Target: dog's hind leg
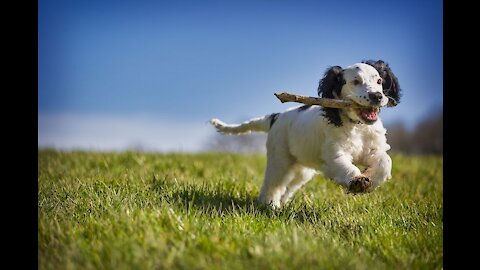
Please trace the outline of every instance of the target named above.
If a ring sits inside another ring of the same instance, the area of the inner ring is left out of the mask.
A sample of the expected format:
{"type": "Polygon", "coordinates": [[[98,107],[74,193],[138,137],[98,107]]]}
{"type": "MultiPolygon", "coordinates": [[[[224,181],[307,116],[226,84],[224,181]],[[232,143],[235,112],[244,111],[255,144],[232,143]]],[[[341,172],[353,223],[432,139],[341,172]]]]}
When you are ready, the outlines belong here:
{"type": "Polygon", "coordinates": [[[288,183],[291,182],[295,175],[295,172],[293,166],[294,163],[292,159],[286,155],[273,155],[273,153],[267,153],[267,163],[265,175],[263,183],[261,189],[259,197],[259,203],[270,204],[274,207],[277,208],[281,207],[281,199],[285,192],[286,192],[288,183]]]}
{"type": "Polygon", "coordinates": [[[295,176],[287,186],[286,191],[281,198],[281,204],[283,205],[285,204],[292,198],[296,191],[312,179],[312,178],[316,173],[316,171],[312,169],[306,168],[302,166],[297,165],[296,167],[295,165],[295,176]]]}

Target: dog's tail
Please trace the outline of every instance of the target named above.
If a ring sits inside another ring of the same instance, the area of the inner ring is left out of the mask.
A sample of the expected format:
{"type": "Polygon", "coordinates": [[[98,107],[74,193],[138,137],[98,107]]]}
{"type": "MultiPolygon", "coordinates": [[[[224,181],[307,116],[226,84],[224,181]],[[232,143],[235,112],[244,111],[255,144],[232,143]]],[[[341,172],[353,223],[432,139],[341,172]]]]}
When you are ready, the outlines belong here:
{"type": "Polygon", "coordinates": [[[255,132],[268,132],[280,114],[278,113],[272,113],[274,114],[267,115],[262,117],[254,118],[248,121],[244,122],[240,124],[227,124],[216,118],[210,120],[210,123],[220,132],[226,134],[237,134],[255,132]]]}

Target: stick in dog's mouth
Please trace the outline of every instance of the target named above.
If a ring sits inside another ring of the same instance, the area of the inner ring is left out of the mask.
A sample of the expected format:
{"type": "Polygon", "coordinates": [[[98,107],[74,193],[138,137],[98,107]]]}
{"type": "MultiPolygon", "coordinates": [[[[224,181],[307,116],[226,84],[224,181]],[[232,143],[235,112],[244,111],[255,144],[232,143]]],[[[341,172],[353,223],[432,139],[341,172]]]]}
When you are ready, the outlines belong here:
{"type": "Polygon", "coordinates": [[[359,104],[352,101],[333,99],[312,97],[294,94],[284,92],[282,93],[273,93],[282,103],[289,102],[295,102],[302,103],[308,105],[319,105],[323,107],[345,109],[354,109],[358,116],[362,118],[366,122],[374,122],[378,119],[378,115],[381,109],[378,107],[363,106],[359,104]]]}
{"type": "Polygon", "coordinates": [[[282,93],[273,93],[282,103],[289,102],[293,102],[302,103],[308,105],[318,105],[323,107],[344,109],[343,108],[366,109],[372,109],[350,101],[334,99],[312,97],[294,94],[284,92],[282,93]]]}

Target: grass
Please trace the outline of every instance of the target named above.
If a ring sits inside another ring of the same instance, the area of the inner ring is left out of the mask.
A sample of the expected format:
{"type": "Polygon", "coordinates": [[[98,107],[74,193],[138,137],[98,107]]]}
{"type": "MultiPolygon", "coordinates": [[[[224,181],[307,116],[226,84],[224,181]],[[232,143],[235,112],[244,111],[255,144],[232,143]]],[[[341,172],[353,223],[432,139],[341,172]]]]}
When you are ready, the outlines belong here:
{"type": "Polygon", "coordinates": [[[280,210],[272,210],[255,203],[265,168],[265,157],[261,155],[243,155],[214,153],[198,154],[152,154],[129,152],[117,153],[67,152],[38,150],[38,241],[39,269],[299,269],[441,269],[443,265],[443,188],[442,157],[393,156],[393,179],[374,192],[366,195],[349,195],[332,182],[318,176],[296,194],[291,204],[280,210]]]}

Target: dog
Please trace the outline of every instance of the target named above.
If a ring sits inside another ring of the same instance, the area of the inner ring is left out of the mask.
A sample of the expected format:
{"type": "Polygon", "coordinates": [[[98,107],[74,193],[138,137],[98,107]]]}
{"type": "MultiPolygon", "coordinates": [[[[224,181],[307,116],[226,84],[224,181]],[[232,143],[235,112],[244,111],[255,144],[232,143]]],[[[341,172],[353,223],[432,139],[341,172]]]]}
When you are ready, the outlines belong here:
{"type": "Polygon", "coordinates": [[[399,82],[386,62],[369,60],[346,67],[334,66],[327,69],[319,83],[318,92],[319,97],[352,101],[362,106],[360,109],[349,108],[345,109],[325,108],[314,105],[306,105],[289,109],[282,113],[275,113],[249,120],[240,124],[227,124],[215,118],[209,121],[219,132],[226,134],[237,134],[253,132],[267,132],[267,162],[265,174],[258,200],[262,203],[278,208],[288,203],[296,191],[319,173],[346,188],[348,193],[358,194],[371,192],[391,177],[392,160],[387,153],[390,147],[386,139],[386,131],[379,117],[380,107],[395,107],[400,102],[401,92],[399,82]],[[362,172],[355,164],[365,167],[362,172]]]}

